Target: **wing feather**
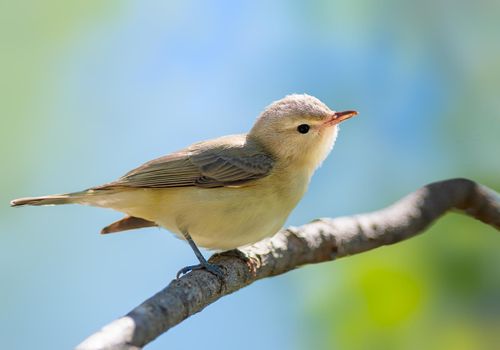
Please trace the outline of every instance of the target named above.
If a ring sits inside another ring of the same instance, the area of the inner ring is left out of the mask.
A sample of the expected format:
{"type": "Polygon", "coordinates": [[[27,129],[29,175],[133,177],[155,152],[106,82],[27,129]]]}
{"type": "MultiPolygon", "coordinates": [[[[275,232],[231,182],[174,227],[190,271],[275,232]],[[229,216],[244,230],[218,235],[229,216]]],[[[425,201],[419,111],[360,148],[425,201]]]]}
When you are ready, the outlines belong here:
{"type": "Polygon", "coordinates": [[[207,187],[240,186],[250,181],[267,176],[271,171],[274,165],[274,160],[256,144],[248,144],[243,135],[238,135],[196,144],[191,147],[151,161],[129,172],[114,182],[100,187],[102,189],[119,186],[141,188],[162,188],[192,186],[207,187]]]}

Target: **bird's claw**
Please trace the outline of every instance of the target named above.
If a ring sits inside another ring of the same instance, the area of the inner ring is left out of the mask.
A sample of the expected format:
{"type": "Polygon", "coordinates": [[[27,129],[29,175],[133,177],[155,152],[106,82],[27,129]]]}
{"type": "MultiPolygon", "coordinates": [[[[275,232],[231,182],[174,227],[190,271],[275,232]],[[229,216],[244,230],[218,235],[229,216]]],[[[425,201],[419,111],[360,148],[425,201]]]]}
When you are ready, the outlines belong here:
{"type": "Polygon", "coordinates": [[[176,277],[178,279],[183,275],[195,270],[197,270],[204,269],[220,278],[224,277],[223,276],[223,272],[220,266],[215,264],[205,263],[207,264],[200,264],[187,266],[183,268],[177,272],[176,277]]]}

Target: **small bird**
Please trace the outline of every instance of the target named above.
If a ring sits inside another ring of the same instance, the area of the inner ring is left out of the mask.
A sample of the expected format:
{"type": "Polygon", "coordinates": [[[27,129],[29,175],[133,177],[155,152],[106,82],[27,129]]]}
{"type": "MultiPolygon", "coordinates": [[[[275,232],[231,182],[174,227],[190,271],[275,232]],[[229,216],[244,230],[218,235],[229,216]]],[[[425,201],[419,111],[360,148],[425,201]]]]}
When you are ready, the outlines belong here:
{"type": "Polygon", "coordinates": [[[38,197],[22,198],[11,201],[11,206],[38,205],[79,204],[113,209],[125,213],[126,217],[102,229],[101,233],[106,234],[145,227],[158,226],[165,228],[188,242],[200,263],[180,269],[177,277],[192,270],[203,268],[219,276],[223,274],[219,266],[208,263],[196,245],[213,250],[228,250],[248,245],[273,235],[281,229],[290,213],[305,193],[312,175],[331,151],[337,136],[339,123],[356,115],[356,111],[334,112],[317,98],[306,94],[292,94],[269,105],[259,116],[249,133],[222,137],[193,144],[186,148],[148,162],[132,170],[115,181],[78,192],[38,197]]]}

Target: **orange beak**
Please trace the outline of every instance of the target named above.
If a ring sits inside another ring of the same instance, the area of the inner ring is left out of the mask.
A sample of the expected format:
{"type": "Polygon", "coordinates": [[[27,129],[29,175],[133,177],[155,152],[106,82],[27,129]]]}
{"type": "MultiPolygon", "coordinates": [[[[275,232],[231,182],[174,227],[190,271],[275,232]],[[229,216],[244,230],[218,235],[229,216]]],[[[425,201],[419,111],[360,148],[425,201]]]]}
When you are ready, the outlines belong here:
{"type": "Polygon", "coordinates": [[[335,112],[332,116],[332,118],[325,123],[325,125],[330,126],[336,125],[345,120],[357,115],[358,113],[357,111],[353,111],[349,110],[350,111],[335,112]]]}

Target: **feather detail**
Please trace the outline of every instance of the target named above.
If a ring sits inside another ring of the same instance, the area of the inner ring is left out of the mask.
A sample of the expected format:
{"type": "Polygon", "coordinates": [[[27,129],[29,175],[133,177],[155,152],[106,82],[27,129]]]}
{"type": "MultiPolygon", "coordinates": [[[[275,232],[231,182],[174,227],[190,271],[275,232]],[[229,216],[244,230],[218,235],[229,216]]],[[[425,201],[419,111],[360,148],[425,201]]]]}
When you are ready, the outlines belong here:
{"type": "Polygon", "coordinates": [[[101,230],[101,234],[106,234],[119,232],[129,230],[141,228],[146,227],[150,227],[159,226],[155,223],[138,217],[128,216],[124,218],[109,225],[105,227],[101,230]]]}

